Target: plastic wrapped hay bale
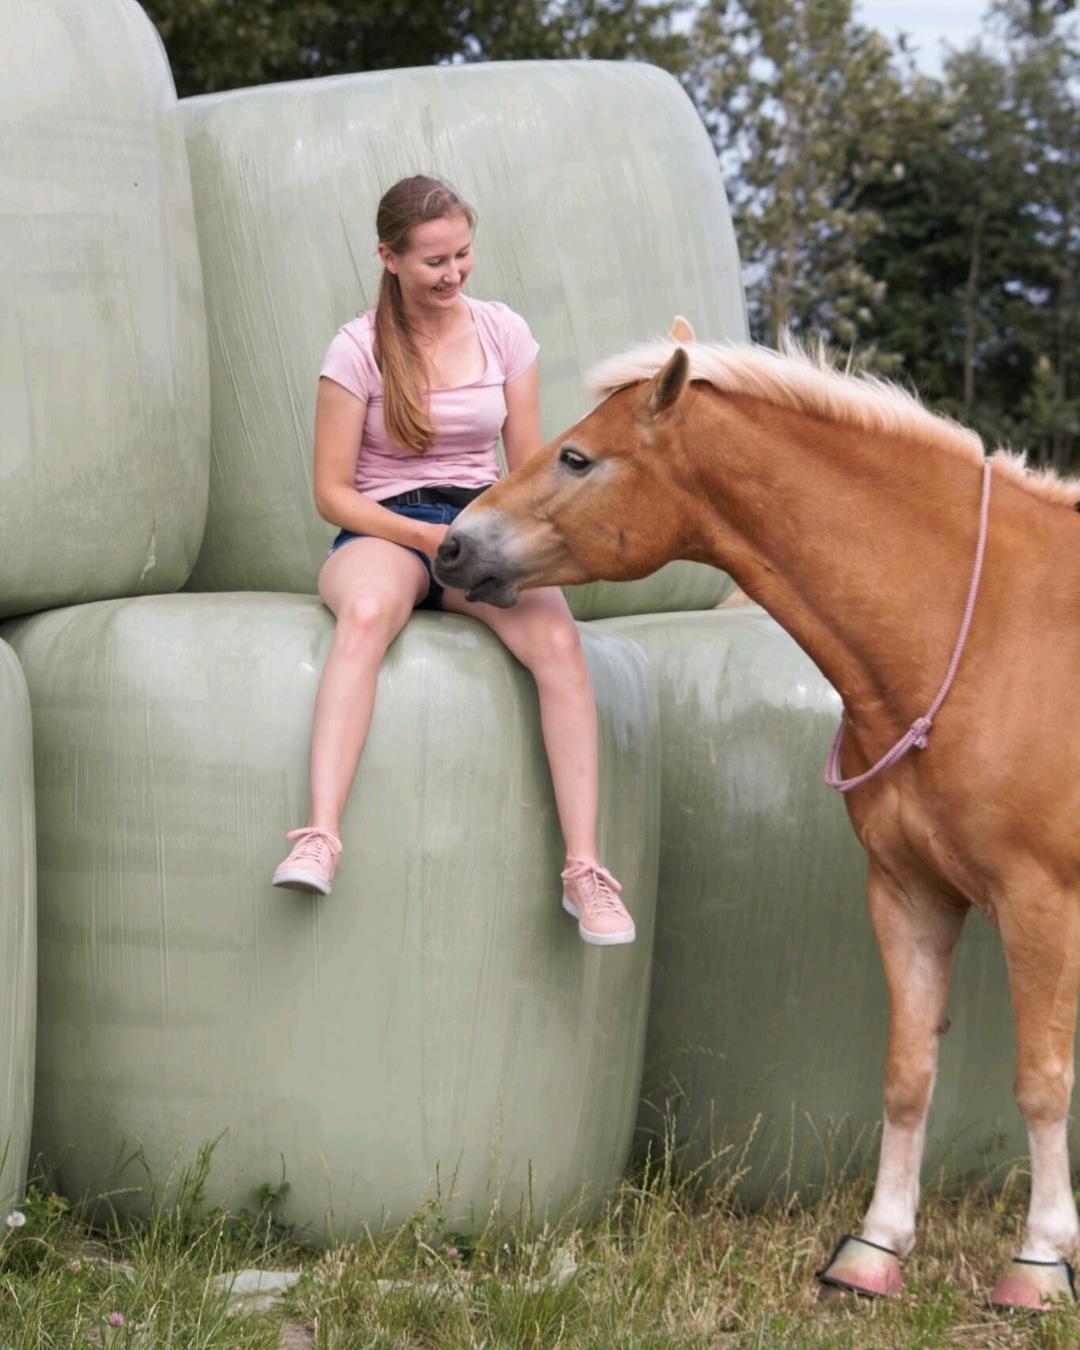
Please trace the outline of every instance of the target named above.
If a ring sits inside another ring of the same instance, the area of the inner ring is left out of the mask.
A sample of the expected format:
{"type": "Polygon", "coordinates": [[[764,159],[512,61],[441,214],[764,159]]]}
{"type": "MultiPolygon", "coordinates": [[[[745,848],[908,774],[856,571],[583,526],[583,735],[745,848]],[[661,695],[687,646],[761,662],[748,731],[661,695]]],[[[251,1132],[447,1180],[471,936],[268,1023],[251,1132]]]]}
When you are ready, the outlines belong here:
{"type": "Polygon", "coordinates": [[[0,641],[0,715],[5,733],[0,738],[0,1218],[23,1193],[29,1152],[33,1099],[36,995],[35,830],[31,714],[23,673],[10,647],[0,641]]]}
{"type": "Polygon", "coordinates": [[[209,445],[206,327],[186,156],[170,72],[155,31],[139,7],[128,0],[14,0],[0,9],[0,49],[5,53],[0,134],[0,266],[5,294],[0,310],[0,535],[0,617],[100,597],[177,589],[194,563],[205,522],[209,445]]]}
{"type": "MultiPolygon", "coordinates": [[[[316,513],[310,496],[313,407],[321,358],[337,327],[375,303],[381,266],[374,250],[374,219],[379,196],[399,177],[423,171],[445,176],[478,209],[477,262],[468,287],[478,297],[500,299],[524,315],[540,342],[544,433],[552,436],[587,410],[582,374],[601,355],[667,331],[675,311],[686,312],[704,339],[742,338],[747,330],[734,235],[713,148],[689,99],[671,75],[638,63],[513,63],[394,71],[302,82],[187,100],[181,105],[186,125],[210,325],[214,449],[207,534],[190,588],[309,591],[333,531],[316,513]]],[[[731,586],[724,575],[700,564],[679,563],[642,582],[581,588],[570,597],[578,617],[716,605],[731,586]]]]}
{"type": "Polygon", "coordinates": [[[532,680],[485,627],[453,615],[417,614],[391,648],[382,670],[372,730],[342,830],[346,851],[326,900],[270,887],[286,828],[304,823],[311,706],[334,619],[313,597],[225,593],[144,598],[54,611],[7,625],[35,701],[42,925],[38,1144],[68,1195],[118,1183],[110,1172],[123,1148],[141,1145],[157,1179],[219,1134],[208,1195],[239,1207],[287,1170],[282,1217],[320,1238],[330,1209],[337,1236],[406,1215],[441,1187],[448,1219],[481,1221],[496,1201],[512,1212],[527,1193],[542,1210],[617,1179],[630,1146],[643,1055],[658,829],[655,717],[638,648],[615,637],[587,634],[586,649],[602,719],[602,844],[639,920],[639,941],[618,951],[587,948],[559,904],[561,851],[532,680]]]}
{"type": "MultiPolygon", "coordinates": [[[[602,622],[597,629],[630,638],[644,650],[661,713],[662,817],[657,933],[641,1127],[648,1135],[660,1132],[665,1101],[674,1108],[687,1166],[704,1163],[715,1149],[752,1139],[743,1194],[757,1201],[774,1188],[816,1181],[848,1160],[872,1156],[881,1115],[887,1010],[884,981],[865,903],[865,859],[839,795],[824,787],[821,770],[840,712],[840,700],[811,661],[757,606],[739,610],[637,617],[602,622]]],[[[974,913],[956,954],[950,1008],[952,1027],[942,1040],[940,1070],[929,1132],[928,1164],[962,1171],[1023,1150],[1022,1125],[1012,1106],[1009,1002],[998,934],[974,913]]],[[[732,1166],[738,1154],[725,1153],[720,1165],[732,1166]]]]}

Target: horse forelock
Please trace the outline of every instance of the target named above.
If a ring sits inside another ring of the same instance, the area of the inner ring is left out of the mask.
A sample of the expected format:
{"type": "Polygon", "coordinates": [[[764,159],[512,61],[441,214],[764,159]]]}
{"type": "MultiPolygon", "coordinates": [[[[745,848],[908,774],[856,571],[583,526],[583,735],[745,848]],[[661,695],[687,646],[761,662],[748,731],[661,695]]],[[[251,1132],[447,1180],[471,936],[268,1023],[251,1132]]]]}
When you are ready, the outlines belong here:
{"type": "MultiPolygon", "coordinates": [[[[831,367],[823,344],[810,352],[785,335],[779,351],[748,343],[712,344],[663,341],[638,346],[600,362],[588,373],[587,388],[600,399],[627,387],[653,378],[670,357],[675,344],[683,347],[690,359],[690,380],[705,382],[722,392],[759,398],[768,403],[876,433],[911,436],[980,462],[986,453],[979,434],[925,408],[915,395],[891,381],[867,373],[831,367]]],[[[1023,455],[999,449],[993,457],[1001,472],[1032,493],[1056,504],[1080,506],[1080,479],[1065,479],[1049,470],[1029,471],[1023,455]]]]}

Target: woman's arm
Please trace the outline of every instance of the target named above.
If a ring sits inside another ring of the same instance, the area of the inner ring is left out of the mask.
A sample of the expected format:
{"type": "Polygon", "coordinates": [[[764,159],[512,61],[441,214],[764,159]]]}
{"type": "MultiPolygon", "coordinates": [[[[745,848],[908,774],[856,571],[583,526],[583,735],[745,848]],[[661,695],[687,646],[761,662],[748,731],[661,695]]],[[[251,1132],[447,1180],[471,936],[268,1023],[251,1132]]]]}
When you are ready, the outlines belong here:
{"type": "Polygon", "coordinates": [[[354,481],[357,454],[366,413],[366,402],[329,378],[324,377],[319,380],[315,417],[314,472],[314,497],[316,508],[324,520],[353,532],[377,537],[433,554],[446,528],[412,520],[387,509],[355,488],[354,481]]]}
{"type": "Polygon", "coordinates": [[[529,368],[514,380],[505,384],[504,391],[507,408],[507,415],[503,426],[502,435],[507,464],[510,472],[517,468],[542,446],[539,401],[539,361],[533,361],[529,368]]]}

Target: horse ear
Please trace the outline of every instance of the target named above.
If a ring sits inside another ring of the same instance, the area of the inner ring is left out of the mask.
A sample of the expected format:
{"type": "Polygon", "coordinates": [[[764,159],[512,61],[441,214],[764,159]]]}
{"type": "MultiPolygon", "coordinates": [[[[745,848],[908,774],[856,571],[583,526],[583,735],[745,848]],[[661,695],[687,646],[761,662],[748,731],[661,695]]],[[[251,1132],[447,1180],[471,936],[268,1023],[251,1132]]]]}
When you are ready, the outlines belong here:
{"type": "Polygon", "coordinates": [[[668,340],[672,342],[693,342],[696,337],[692,326],[687,319],[677,314],[673,320],[671,328],[667,336],[668,340]]]}
{"type": "Polygon", "coordinates": [[[688,379],[689,371],[689,359],[685,350],[680,345],[650,383],[648,397],[648,409],[653,418],[672,406],[682,394],[688,379]]]}

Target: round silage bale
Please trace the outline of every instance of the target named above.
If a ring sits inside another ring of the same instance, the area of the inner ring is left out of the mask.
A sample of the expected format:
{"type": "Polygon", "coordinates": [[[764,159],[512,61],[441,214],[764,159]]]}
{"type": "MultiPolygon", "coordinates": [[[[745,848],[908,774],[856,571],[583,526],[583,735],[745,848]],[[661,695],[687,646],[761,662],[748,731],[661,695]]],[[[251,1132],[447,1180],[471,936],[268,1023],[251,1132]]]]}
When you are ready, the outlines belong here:
{"type": "Polygon", "coordinates": [[[0,719],[4,729],[0,741],[0,1217],[22,1195],[29,1153],[33,1097],[36,992],[35,831],[31,714],[24,676],[11,648],[0,641],[0,719]]]}
{"type": "Polygon", "coordinates": [[[496,1202],[512,1212],[527,1193],[542,1209],[614,1183],[627,1156],[641,1081],[658,833],[655,718],[639,649],[614,636],[585,636],[602,721],[602,840],[606,861],[623,880],[640,929],[634,946],[587,949],[560,903],[561,850],[532,680],[483,625],[454,615],[417,614],[391,648],[381,672],[374,722],[342,830],[346,847],[330,898],[313,898],[269,885],[288,828],[304,823],[311,706],[334,620],[313,597],[225,593],[144,598],[57,610],[7,625],[36,705],[42,962],[37,1144],[68,1195],[139,1180],[111,1172],[124,1148],[141,1147],[157,1180],[220,1133],[207,1195],[233,1205],[251,1204],[258,1185],[287,1176],[282,1216],[319,1238],[330,1208],[339,1237],[386,1218],[398,1221],[441,1188],[447,1222],[479,1223],[496,1202]]]}
{"type": "MultiPolygon", "coordinates": [[[[865,905],[865,860],[840,797],[822,784],[823,763],[839,717],[840,700],[811,660],[755,605],[741,610],[634,617],[603,622],[597,629],[630,638],[644,650],[660,710],[662,819],[655,962],[640,1125],[646,1139],[659,1134],[669,1103],[688,1166],[703,1164],[717,1151],[735,1145],[716,1165],[749,1164],[741,1192],[755,1202],[773,1190],[819,1180],[847,1162],[870,1162],[881,1113],[887,1006],[880,962],[865,905]],[[752,1138],[744,1159],[737,1151],[752,1138]]],[[[942,1041],[940,1073],[929,1133],[928,1164],[963,1171],[1023,1152],[1023,1130],[1012,1102],[1009,998],[998,934],[974,913],[956,956],[951,1003],[952,1027],[942,1041]]]]}
{"type": "Polygon", "coordinates": [[[107,596],[177,589],[192,569],[205,521],[209,444],[206,326],[186,156],[168,64],[151,23],[132,0],[14,0],[0,8],[0,50],[4,50],[0,126],[0,266],[5,288],[0,313],[0,508],[0,616],[107,596]]]}
{"type": "MultiPolygon", "coordinates": [[[[373,248],[377,199],[397,178],[422,171],[445,176],[478,209],[477,262],[468,286],[472,295],[504,301],[525,317],[540,343],[544,434],[552,436],[587,411],[581,376],[599,356],[666,332],[676,311],[686,313],[703,339],[743,338],[747,328],[736,245],[713,147],[689,99],[670,75],[642,63],[508,63],[406,70],[316,80],[183,101],[210,326],[214,448],[207,533],[190,588],[310,591],[334,530],[314,512],[311,489],[312,417],[320,361],[337,328],[375,303],[381,266],[373,248]]],[[[578,617],[707,606],[720,602],[731,583],[714,569],[683,561],[642,582],[581,588],[570,597],[578,617]]]]}

